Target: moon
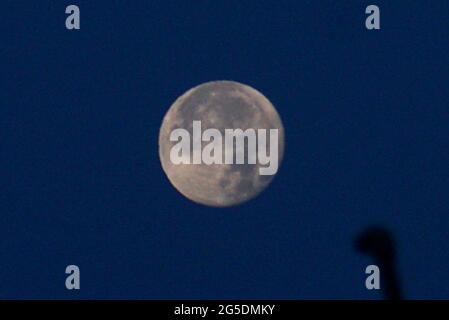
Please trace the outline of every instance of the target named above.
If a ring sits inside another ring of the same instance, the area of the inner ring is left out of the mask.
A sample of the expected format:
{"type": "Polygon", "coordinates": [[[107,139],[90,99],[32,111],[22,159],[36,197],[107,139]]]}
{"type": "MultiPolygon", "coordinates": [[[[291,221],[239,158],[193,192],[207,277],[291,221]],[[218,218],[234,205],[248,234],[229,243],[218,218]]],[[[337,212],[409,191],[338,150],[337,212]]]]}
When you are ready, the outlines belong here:
{"type": "MultiPolygon", "coordinates": [[[[278,164],[280,166],[284,150],[284,128],[281,120],[275,108],[265,96],[255,89],[247,85],[232,81],[212,81],[197,86],[189,90],[179,97],[169,109],[164,118],[159,133],[159,155],[162,167],[172,185],[183,195],[194,202],[213,207],[228,207],[243,203],[259,195],[270,183],[276,175],[259,175],[259,169],[261,165],[258,160],[255,164],[235,164],[203,164],[173,164],[170,159],[170,150],[178,142],[170,140],[170,135],[173,130],[180,128],[186,129],[192,138],[193,121],[201,120],[202,131],[211,128],[218,129],[224,138],[225,129],[268,129],[278,129],[278,164]]],[[[209,142],[202,142],[202,146],[206,145],[209,142]]]]}

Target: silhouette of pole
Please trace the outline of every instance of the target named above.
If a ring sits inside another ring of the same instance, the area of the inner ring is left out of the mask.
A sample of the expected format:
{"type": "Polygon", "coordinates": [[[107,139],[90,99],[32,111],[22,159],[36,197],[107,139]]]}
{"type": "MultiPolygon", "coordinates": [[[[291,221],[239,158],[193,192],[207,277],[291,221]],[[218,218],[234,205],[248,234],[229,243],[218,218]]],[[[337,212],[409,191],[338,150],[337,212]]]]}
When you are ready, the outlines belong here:
{"type": "Polygon", "coordinates": [[[395,263],[396,253],[393,237],[389,231],[382,227],[375,226],[367,229],[358,236],[355,243],[357,250],[372,257],[375,264],[380,268],[380,276],[381,286],[385,299],[390,300],[401,300],[401,292],[398,278],[396,270],[396,261],[395,263]]]}

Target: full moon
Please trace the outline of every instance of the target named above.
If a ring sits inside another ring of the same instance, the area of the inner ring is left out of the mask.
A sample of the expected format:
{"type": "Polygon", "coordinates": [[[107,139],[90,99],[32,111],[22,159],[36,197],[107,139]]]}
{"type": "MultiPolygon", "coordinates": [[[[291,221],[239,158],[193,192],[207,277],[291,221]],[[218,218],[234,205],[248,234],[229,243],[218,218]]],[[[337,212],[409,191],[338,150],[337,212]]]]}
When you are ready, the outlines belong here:
{"type": "MultiPolygon", "coordinates": [[[[263,94],[249,86],[233,81],[214,81],[202,84],[187,91],[176,100],[165,115],[159,134],[159,155],[162,167],[172,185],[183,195],[194,202],[209,206],[220,207],[226,207],[236,205],[247,201],[259,195],[270,183],[275,175],[260,175],[259,169],[262,165],[258,161],[254,164],[244,163],[220,164],[216,163],[208,164],[174,164],[170,159],[170,151],[177,141],[170,141],[170,135],[174,129],[182,128],[188,131],[192,137],[193,127],[193,121],[201,121],[201,127],[203,131],[210,128],[218,129],[224,138],[226,129],[268,129],[278,129],[278,165],[280,165],[284,150],[284,129],[280,118],[275,108],[263,94]]],[[[204,147],[209,143],[204,141],[200,144],[204,147]]],[[[268,144],[267,153],[271,152],[268,144]]],[[[267,137],[267,142],[271,140],[267,137]]]]}

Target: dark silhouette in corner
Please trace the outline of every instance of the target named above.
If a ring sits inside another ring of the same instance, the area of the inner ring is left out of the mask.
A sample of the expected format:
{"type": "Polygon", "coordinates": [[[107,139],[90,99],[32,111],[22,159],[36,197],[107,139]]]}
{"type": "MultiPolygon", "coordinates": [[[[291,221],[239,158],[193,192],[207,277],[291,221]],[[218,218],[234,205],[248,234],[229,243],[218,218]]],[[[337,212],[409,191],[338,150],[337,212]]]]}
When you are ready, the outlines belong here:
{"type": "Polygon", "coordinates": [[[379,267],[380,271],[381,290],[382,290],[386,300],[400,300],[402,297],[398,277],[396,271],[396,265],[395,261],[396,255],[394,240],[390,232],[386,228],[379,226],[373,226],[365,230],[356,238],[355,245],[357,250],[372,257],[375,264],[379,267]]]}

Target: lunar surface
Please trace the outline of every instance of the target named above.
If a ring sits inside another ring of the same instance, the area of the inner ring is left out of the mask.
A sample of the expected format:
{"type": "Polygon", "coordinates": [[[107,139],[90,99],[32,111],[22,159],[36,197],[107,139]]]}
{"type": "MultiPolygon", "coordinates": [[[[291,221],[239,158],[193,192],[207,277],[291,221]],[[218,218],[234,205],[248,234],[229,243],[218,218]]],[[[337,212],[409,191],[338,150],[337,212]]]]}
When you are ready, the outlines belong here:
{"type": "MultiPolygon", "coordinates": [[[[186,129],[192,138],[193,121],[201,121],[202,132],[209,128],[216,128],[222,133],[224,145],[225,129],[268,129],[278,129],[278,165],[280,166],[284,149],[284,129],[280,118],[276,110],[269,100],[256,90],[246,85],[231,81],[215,81],[202,84],[189,90],[177,99],[165,115],[159,134],[159,154],[162,166],[169,180],[178,191],[190,200],[205,205],[217,207],[227,207],[242,203],[255,197],[268,186],[275,175],[261,175],[258,169],[262,166],[258,160],[256,164],[235,164],[187,164],[174,164],[170,159],[170,150],[178,141],[170,141],[170,135],[173,130],[180,128],[186,129]]],[[[268,152],[270,153],[269,138],[267,133],[268,152]]],[[[210,142],[202,142],[202,148],[210,142]]]]}

